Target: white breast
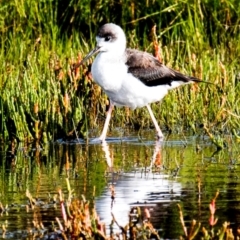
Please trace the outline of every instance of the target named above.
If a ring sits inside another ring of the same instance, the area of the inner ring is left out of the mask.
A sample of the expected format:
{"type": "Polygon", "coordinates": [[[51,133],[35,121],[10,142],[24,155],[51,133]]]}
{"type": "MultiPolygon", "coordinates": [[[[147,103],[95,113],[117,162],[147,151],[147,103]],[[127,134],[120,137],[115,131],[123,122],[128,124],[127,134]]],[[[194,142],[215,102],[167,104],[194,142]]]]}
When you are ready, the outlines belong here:
{"type": "Polygon", "coordinates": [[[108,58],[108,54],[104,53],[99,53],[101,54],[98,54],[94,62],[93,63],[91,71],[94,79],[97,84],[100,85],[105,92],[112,92],[112,94],[117,94],[122,85],[123,79],[127,72],[127,68],[121,58],[115,59],[108,58]]]}
{"type": "Polygon", "coordinates": [[[131,74],[127,72],[127,67],[124,62],[124,58],[113,58],[112,55],[103,52],[98,55],[93,63],[91,72],[96,83],[101,86],[110,99],[118,106],[127,106],[134,109],[138,107],[142,107],[150,103],[154,102],[159,101],[167,94],[168,90],[178,86],[161,85],[153,87],[149,87],[144,84],[138,79],[137,79],[131,74]]]}

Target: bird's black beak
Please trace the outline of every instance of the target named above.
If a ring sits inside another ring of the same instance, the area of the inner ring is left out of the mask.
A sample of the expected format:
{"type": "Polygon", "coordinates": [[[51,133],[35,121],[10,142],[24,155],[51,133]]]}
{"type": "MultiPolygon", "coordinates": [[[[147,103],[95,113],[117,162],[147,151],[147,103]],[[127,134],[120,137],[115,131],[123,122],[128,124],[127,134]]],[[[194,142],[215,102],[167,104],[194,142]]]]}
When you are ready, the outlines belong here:
{"type": "Polygon", "coordinates": [[[89,52],[81,62],[74,65],[74,69],[78,68],[78,67],[84,63],[92,56],[100,51],[101,47],[97,46],[97,47],[93,49],[93,50],[89,52]]]}

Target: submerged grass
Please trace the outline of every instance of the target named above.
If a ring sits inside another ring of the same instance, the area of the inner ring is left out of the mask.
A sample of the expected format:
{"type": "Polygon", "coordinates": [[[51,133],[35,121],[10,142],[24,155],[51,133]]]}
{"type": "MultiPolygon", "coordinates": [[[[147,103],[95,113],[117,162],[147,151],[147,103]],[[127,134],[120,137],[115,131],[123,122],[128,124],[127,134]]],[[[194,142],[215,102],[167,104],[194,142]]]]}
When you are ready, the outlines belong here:
{"type": "Polygon", "coordinates": [[[160,237],[166,239],[195,239],[227,239],[232,230],[237,239],[239,233],[237,220],[238,198],[239,150],[237,144],[232,144],[232,147],[217,154],[211,145],[199,139],[194,141],[178,142],[170,142],[158,149],[147,140],[141,144],[134,142],[113,143],[109,145],[47,144],[41,149],[38,145],[28,146],[21,145],[0,151],[2,162],[0,170],[1,175],[0,182],[1,195],[0,206],[1,222],[0,237],[16,239],[23,238],[30,239],[34,237],[39,238],[80,239],[84,237],[88,239],[121,239],[156,239],[160,237]],[[131,211],[123,210],[122,199],[126,200],[128,207],[132,206],[131,211]],[[111,225],[104,214],[105,210],[109,213],[113,212],[111,225]],[[138,195],[142,188],[146,190],[147,195],[138,195]],[[110,168],[106,161],[110,157],[112,164],[110,168]],[[97,202],[100,198],[104,197],[104,204],[97,202]],[[121,219],[121,215],[128,217],[126,222],[121,219]],[[126,196],[121,195],[128,189],[126,196]],[[214,193],[218,187],[220,192],[214,193]],[[127,203],[127,199],[131,199],[131,203],[127,203]],[[100,221],[99,214],[104,220],[100,221]],[[127,185],[120,184],[127,181],[127,185]],[[114,209],[120,211],[120,215],[114,209]],[[199,143],[200,148],[196,150],[199,143]],[[152,183],[155,187],[151,188],[152,183]]]}
{"type": "MultiPolygon", "coordinates": [[[[126,1],[122,2],[104,1],[72,1],[68,3],[61,1],[32,1],[28,0],[23,2],[7,1],[2,1],[0,12],[0,93],[0,138],[16,139],[20,140],[33,139],[41,141],[48,141],[63,137],[80,137],[87,138],[87,129],[96,127],[104,118],[105,107],[108,101],[99,87],[94,84],[89,73],[90,68],[86,66],[72,73],[71,66],[80,60],[85,53],[94,45],[94,36],[97,27],[102,23],[111,21],[123,26],[128,36],[128,46],[137,47],[151,52],[168,66],[187,74],[192,75],[215,84],[201,84],[188,86],[172,91],[161,103],[153,104],[153,109],[160,123],[168,131],[181,132],[185,130],[190,130],[194,133],[205,134],[213,134],[213,139],[224,134],[240,135],[240,102],[240,71],[239,67],[240,51],[239,17],[240,11],[240,4],[237,0],[220,1],[183,1],[177,2],[170,0],[164,2],[156,1],[126,1]]],[[[124,126],[128,125],[135,128],[152,127],[145,109],[138,109],[133,112],[126,108],[117,109],[113,117],[112,126],[124,126]]]]}
{"type": "MultiPolygon", "coordinates": [[[[26,194],[28,201],[26,208],[27,212],[33,214],[32,226],[18,234],[18,236],[39,238],[74,239],[104,239],[108,240],[117,239],[161,239],[161,230],[155,229],[152,223],[152,218],[150,208],[141,204],[131,207],[130,211],[122,214],[128,214],[128,223],[124,226],[119,224],[113,212],[111,212],[112,220],[108,227],[103,221],[100,221],[100,217],[97,212],[94,200],[96,195],[93,191],[93,201],[89,201],[82,194],[82,198],[78,198],[74,196],[74,189],[71,189],[68,177],[66,178],[67,188],[67,192],[59,189],[58,193],[44,202],[34,197],[27,189],[26,194]],[[55,221],[50,224],[47,222],[48,226],[43,226],[41,208],[53,209],[55,221]]],[[[202,223],[195,220],[185,221],[181,204],[172,205],[171,208],[178,208],[179,221],[181,224],[182,232],[178,239],[232,239],[239,238],[239,227],[236,232],[231,227],[230,222],[225,221],[220,229],[216,226],[218,219],[216,215],[216,202],[219,192],[218,190],[209,205],[209,218],[207,226],[202,226],[202,223]]],[[[2,229],[1,234],[4,239],[9,232],[7,228],[7,224],[2,224],[2,229]]],[[[0,208],[1,214],[8,214],[9,209],[7,204],[5,208],[0,201],[0,208]]],[[[112,185],[111,193],[112,205],[114,205],[115,197],[114,187],[112,185]]],[[[173,231],[179,226],[171,225],[168,231],[173,231]]],[[[19,215],[24,215],[24,211],[17,210],[19,215]]],[[[14,236],[14,231],[10,234],[14,236]]]]}

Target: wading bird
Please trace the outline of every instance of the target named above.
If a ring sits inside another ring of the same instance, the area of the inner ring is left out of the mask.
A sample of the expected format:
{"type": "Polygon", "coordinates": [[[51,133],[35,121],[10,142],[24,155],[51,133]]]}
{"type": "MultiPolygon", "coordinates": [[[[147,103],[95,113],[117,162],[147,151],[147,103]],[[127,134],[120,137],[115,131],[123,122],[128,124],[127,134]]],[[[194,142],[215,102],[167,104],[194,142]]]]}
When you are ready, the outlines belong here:
{"type": "Polygon", "coordinates": [[[156,129],[158,139],[163,139],[163,134],[151,109],[150,104],[161,100],[167,94],[169,90],[173,89],[181,85],[196,82],[203,82],[197,78],[185,75],[168,67],[163,64],[156,58],[149,53],[133,49],[126,48],[126,37],[124,32],[120,26],[112,23],[108,23],[100,27],[96,37],[97,45],[76,67],[77,67],[83,63],[93,55],[98,53],[92,65],[91,72],[94,80],[104,91],[110,99],[110,104],[108,109],[104,126],[100,137],[93,141],[104,141],[106,137],[108,127],[114,105],[119,106],[126,106],[133,109],[146,106],[156,129]]]}

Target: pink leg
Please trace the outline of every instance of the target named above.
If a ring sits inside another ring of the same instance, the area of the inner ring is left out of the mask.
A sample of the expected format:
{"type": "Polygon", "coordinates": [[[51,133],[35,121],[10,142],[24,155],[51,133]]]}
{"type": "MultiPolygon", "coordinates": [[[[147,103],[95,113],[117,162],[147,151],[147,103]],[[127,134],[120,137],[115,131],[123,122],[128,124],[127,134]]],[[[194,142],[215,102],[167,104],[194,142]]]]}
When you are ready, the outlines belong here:
{"type": "Polygon", "coordinates": [[[110,100],[110,105],[106,115],[106,117],[103,129],[101,134],[99,138],[98,139],[103,142],[104,141],[105,141],[106,136],[109,124],[111,118],[111,114],[114,107],[114,105],[110,100]]]}
{"type": "Polygon", "coordinates": [[[156,129],[157,133],[158,140],[159,139],[163,139],[164,137],[164,136],[157,122],[155,117],[149,104],[146,105],[146,106],[148,110],[152,120],[156,129]]]}

